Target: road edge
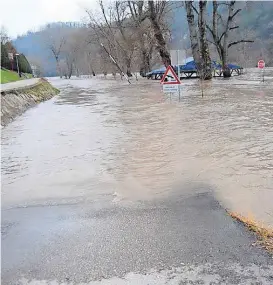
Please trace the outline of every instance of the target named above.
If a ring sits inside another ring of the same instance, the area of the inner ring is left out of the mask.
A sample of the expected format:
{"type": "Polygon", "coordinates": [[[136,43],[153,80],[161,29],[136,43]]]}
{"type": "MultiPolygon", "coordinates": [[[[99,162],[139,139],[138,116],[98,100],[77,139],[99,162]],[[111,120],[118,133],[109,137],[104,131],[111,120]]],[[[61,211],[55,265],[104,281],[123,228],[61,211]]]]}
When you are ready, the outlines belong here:
{"type": "Polygon", "coordinates": [[[14,88],[7,91],[1,91],[1,125],[4,126],[13,121],[16,117],[21,115],[28,109],[43,101],[49,100],[60,92],[57,88],[53,87],[47,80],[42,78],[36,83],[32,85],[23,87],[14,88]]]}

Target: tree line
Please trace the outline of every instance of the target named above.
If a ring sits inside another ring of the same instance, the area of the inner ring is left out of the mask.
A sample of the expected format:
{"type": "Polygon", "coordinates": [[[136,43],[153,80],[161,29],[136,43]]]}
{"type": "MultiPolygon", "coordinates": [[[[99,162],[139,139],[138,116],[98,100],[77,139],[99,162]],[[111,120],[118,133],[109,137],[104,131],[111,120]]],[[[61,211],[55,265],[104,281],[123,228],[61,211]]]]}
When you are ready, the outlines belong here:
{"type": "Polygon", "coordinates": [[[118,73],[125,73],[129,77],[133,75],[133,72],[138,71],[143,76],[150,71],[153,65],[158,62],[161,55],[165,59],[169,59],[169,53],[165,43],[170,36],[169,28],[165,23],[166,15],[168,11],[168,3],[164,1],[159,1],[153,5],[151,13],[148,13],[148,2],[140,1],[114,1],[106,4],[101,0],[99,3],[99,10],[95,12],[90,10],[86,9],[86,14],[88,17],[87,23],[81,27],[73,28],[61,25],[47,26],[41,31],[40,42],[50,51],[56,62],[56,72],[61,76],[70,78],[72,74],[89,74],[93,75],[100,73],[106,74],[111,72],[114,76],[118,73]],[[157,41],[161,41],[161,46],[157,45],[157,41]]]}
{"type": "Polygon", "coordinates": [[[72,74],[86,74],[95,75],[99,73],[116,75],[122,71],[130,77],[137,71],[143,76],[150,71],[154,64],[160,61],[166,66],[172,64],[169,50],[169,43],[171,38],[170,21],[173,11],[179,7],[185,8],[189,34],[191,52],[194,59],[199,76],[204,79],[212,79],[211,51],[216,51],[221,63],[224,77],[232,76],[228,67],[229,49],[243,43],[253,43],[253,34],[240,32],[240,15],[246,5],[232,1],[182,1],[178,2],[166,1],[115,1],[107,2],[100,0],[97,11],[86,9],[87,20],[84,25],[75,27],[49,25],[41,31],[40,41],[50,51],[56,62],[56,72],[61,76],[70,78],[72,74]]]}

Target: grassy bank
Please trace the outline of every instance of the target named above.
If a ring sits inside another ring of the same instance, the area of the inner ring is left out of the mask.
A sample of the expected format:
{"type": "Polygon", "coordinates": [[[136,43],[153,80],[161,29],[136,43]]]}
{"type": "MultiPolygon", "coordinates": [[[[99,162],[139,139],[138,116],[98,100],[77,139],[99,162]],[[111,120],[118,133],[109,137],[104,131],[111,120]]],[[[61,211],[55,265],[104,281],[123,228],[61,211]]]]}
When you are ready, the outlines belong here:
{"type": "Polygon", "coordinates": [[[256,222],[252,217],[245,217],[237,213],[233,212],[228,212],[231,217],[239,222],[244,224],[248,229],[256,234],[258,238],[258,240],[257,244],[265,248],[272,253],[273,253],[273,229],[268,228],[264,227],[261,223],[256,222]]]}
{"type": "Polygon", "coordinates": [[[31,78],[34,77],[30,74],[22,74],[22,77],[20,78],[17,72],[12,71],[4,69],[1,69],[0,72],[1,84],[3,84],[20,80],[25,79],[31,78]]]}
{"type": "Polygon", "coordinates": [[[6,70],[2,70],[1,68],[1,84],[2,84],[6,83],[20,80],[20,78],[18,74],[18,73],[12,71],[6,70]]]}

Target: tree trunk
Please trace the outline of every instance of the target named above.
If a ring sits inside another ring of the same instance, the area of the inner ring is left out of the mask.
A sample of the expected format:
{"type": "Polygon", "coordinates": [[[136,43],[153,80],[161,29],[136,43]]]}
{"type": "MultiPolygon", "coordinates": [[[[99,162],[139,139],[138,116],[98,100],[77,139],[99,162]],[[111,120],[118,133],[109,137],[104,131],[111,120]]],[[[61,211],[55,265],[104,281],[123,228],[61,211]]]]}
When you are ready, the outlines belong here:
{"type": "Polygon", "coordinates": [[[223,77],[226,78],[231,77],[231,72],[228,66],[227,59],[228,61],[228,40],[231,26],[233,17],[235,1],[231,1],[229,4],[229,12],[225,30],[225,33],[223,39],[222,58],[223,77]]]}
{"type": "Polygon", "coordinates": [[[89,64],[89,71],[93,74],[91,75],[96,76],[95,72],[92,66],[92,64],[89,64]]]}
{"type": "Polygon", "coordinates": [[[171,59],[170,54],[166,46],[166,42],[163,36],[157,17],[154,4],[154,1],[148,1],[149,9],[149,18],[151,22],[154,33],[155,38],[157,42],[157,47],[156,47],[158,51],[163,63],[165,67],[169,67],[167,66],[171,65],[171,59]]]}
{"type": "Polygon", "coordinates": [[[146,77],[145,76],[147,72],[146,67],[146,52],[144,44],[144,39],[142,33],[138,33],[138,36],[140,44],[140,55],[141,59],[140,68],[140,74],[142,77],[146,77]]]}
{"type": "Polygon", "coordinates": [[[148,53],[146,52],[148,51],[142,50],[141,57],[140,74],[143,77],[147,76],[146,75],[150,70],[150,57],[148,53]]]}
{"type": "Polygon", "coordinates": [[[59,77],[62,78],[62,74],[60,68],[59,58],[57,57],[55,57],[56,61],[56,67],[57,75],[61,76],[59,77]]]}
{"type": "Polygon", "coordinates": [[[201,61],[199,48],[199,44],[197,31],[195,22],[194,17],[194,15],[192,7],[192,2],[194,1],[185,1],[185,6],[187,15],[187,19],[190,35],[191,47],[192,53],[196,66],[198,74],[200,75],[201,67],[201,61]]]}
{"type": "Polygon", "coordinates": [[[227,59],[227,52],[224,48],[221,50],[221,54],[220,56],[222,64],[223,77],[226,78],[232,77],[231,76],[231,72],[228,66],[227,59]]]}
{"type": "Polygon", "coordinates": [[[151,70],[151,57],[149,53],[148,54],[146,53],[145,63],[146,73],[150,72],[151,70]]]}
{"type": "Polygon", "coordinates": [[[223,46],[221,58],[222,63],[223,77],[226,78],[231,77],[231,73],[229,68],[228,67],[228,62],[227,64],[228,58],[227,46],[224,42],[223,46]]]}
{"type": "Polygon", "coordinates": [[[128,1],[128,5],[130,10],[131,17],[135,24],[135,26],[138,36],[139,51],[140,61],[140,67],[139,71],[141,76],[144,77],[146,76],[146,73],[150,71],[150,59],[148,55],[149,53],[148,49],[150,49],[145,46],[145,37],[143,31],[143,24],[142,24],[145,19],[144,15],[144,1],[128,1]]]}
{"type": "Polygon", "coordinates": [[[145,70],[145,66],[144,68],[143,63],[140,68],[140,72],[139,70],[140,74],[140,76],[145,77],[146,73],[145,70]]]}
{"type": "Polygon", "coordinates": [[[231,71],[227,65],[224,65],[223,72],[223,76],[224,78],[228,78],[231,77],[231,71]]]}
{"type": "Polygon", "coordinates": [[[73,64],[69,63],[71,64],[68,64],[68,78],[70,79],[72,75],[73,71],[73,64]]]}
{"type": "Polygon", "coordinates": [[[199,17],[198,22],[200,38],[200,47],[201,67],[201,78],[205,80],[209,80],[212,79],[212,74],[211,61],[209,49],[206,37],[206,21],[205,17],[206,7],[207,1],[200,1],[199,4],[199,17]]]}
{"type": "Polygon", "coordinates": [[[145,77],[146,73],[147,73],[146,68],[146,61],[145,63],[146,59],[146,52],[142,49],[141,53],[141,57],[140,70],[140,75],[143,77],[145,77]]]}
{"type": "Polygon", "coordinates": [[[126,73],[128,77],[132,77],[131,66],[131,61],[128,57],[126,60],[126,73]]]}

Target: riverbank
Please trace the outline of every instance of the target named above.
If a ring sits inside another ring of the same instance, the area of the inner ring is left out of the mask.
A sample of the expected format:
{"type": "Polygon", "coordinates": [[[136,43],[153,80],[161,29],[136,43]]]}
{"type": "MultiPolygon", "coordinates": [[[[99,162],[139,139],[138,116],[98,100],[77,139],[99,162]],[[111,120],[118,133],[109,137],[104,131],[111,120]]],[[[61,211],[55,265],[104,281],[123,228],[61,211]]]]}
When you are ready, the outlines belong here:
{"type": "Polygon", "coordinates": [[[38,103],[52,98],[54,96],[59,93],[59,90],[53,87],[50,83],[43,79],[33,81],[33,85],[21,84],[17,88],[15,84],[13,88],[4,88],[6,87],[1,88],[1,125],[4,126],[10,122],[14,120],[14,118],[20,115],[24,112],[29,108],[34,106],[38,103]]]}

